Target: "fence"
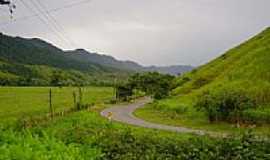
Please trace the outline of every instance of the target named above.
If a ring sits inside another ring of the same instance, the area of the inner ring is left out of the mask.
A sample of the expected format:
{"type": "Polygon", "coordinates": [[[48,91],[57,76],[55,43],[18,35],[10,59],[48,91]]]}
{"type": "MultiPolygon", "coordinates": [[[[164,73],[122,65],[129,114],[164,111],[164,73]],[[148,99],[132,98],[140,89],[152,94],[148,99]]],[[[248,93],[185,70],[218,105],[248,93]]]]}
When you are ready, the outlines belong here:
{"type": "Polygon", "coordinates": [[[79,89],[70,87],[60,88],[55,87],[51,89],[47,87],[0,87],[0,121],[6,121],[15,120],[23,117],[27,117],[45,115],[50,116],[51,119],[56,114],[63,114],[72,110],[78,110],[87,108],[94,104],[94,102],[103,101],[106,99],[111,99],[112,95],[112,89],[104,88],[94,88],[88,87],[79,89]]]}

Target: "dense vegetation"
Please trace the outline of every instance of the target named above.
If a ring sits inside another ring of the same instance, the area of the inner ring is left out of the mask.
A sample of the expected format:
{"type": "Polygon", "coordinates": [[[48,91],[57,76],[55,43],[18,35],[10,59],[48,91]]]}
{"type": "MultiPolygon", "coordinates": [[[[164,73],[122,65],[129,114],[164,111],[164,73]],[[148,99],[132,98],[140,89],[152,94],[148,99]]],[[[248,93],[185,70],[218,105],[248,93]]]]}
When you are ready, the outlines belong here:
{"type": "Polygon", "coordinates": [[[121,124],[111,123],[102,118],[94,111],[98,108],[93,108],[90,112],[85,111],[74,113],[66,117],[59,118],[53,122],[46,122],[36,125],[31,128],[25,129],[2,128],[0,134],[0,159],[30,159],[72,159],[76,160],[85,159],[150,159],[178,159],[185,160],[196,159],[201,160],[234,159],[238,160],[245,159],[269,159],[270,144],[268,140],[254,137],[251,133],[236,137],[230,137],[223,139],[215,139],[204,137],[198,137],[190,135],[168,133],[139,128],[129,127],[121,124]]]}
{"type": "Polygon", "coordinates": [[[253,38],[242,44],[230,50],[221,56],[205,65],[199,67],[190,72],[178,77],[175,82],[178,87],[172,91],[173,96],[169,98],[156,102],[146,108],[139,110],[137,116],[152,121],[169,124],[186,126],[196,128],[205,128],[213,130],[225,131],[236,130],[227,122],[238,124],[237,126],[247,126],[256,124],[259,129],[261,125],[263,132],[269,131],[270,117],[270,70],[270,27],[253,38]],[[214,122],[212,124],[208,122],[214,122]]]}
{"type": "Polygon", "coordinates": [[[170,91],[176,86],[174,84],[173,86],[173,81],[175,78],[174,76],[167,74],[161,74],[157,72],[144,72],[142,73],[136,73],[129,77],[127,82],[123,84],[118,84],[117,87],[117,96],[121,99],[127,99],[128,96],[133,96],[131,95],[136,94],[136,91],[139,91],[146,94],[146,95],[151,96],[155,99],[161,99],[166,97],[169,96],[170,91]]]}

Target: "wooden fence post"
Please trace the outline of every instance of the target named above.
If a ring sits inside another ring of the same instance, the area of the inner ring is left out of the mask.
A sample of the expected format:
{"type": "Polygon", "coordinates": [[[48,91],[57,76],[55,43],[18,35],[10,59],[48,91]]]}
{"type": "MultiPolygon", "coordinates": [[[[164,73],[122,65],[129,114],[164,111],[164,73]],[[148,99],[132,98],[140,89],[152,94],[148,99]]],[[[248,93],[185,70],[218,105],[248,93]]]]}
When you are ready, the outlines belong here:
{"type": "Polygon", "coordinates": [[[51,118],[52,120],[54,116],[54,112],[53,114],[54,110],[53,112],[52,99],[52,90],[50,87],[49,94],[49,109],[51,118]]]}
{"type": "Polygon", "coordinates": [[[77,102],[76,97],[76,93],[77,92],[73,91],[73,96],[74,108],[76,111],[77,107],[77,102]]]}
{"type": "Polygon", "coordinates": [[[78,92],[78,97],[79,95],[78,99],[79,97],[79,101],[78,104],[79,102],[78,111],[82,109],[82,104],[83,106],[82,101],[83,95],[81,87],[77,88],[79,89],[78,92]]]}

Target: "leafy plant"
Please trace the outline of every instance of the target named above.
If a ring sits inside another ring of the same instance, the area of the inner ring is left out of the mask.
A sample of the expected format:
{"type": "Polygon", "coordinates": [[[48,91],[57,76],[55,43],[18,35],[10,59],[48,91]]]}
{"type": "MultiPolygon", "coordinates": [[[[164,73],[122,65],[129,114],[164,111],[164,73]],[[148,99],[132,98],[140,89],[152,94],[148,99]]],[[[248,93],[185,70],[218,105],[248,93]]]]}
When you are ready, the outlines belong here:
{"type": "Polygon", "coordinates": [[[239,123],[241,120],[241,116],[244,110],[255,106],[254,102],[243,90],[239,89],[225,88],[220,88],[222,89],[218,89],[204,92],[200,95],[199,94],[197,102],[194,106],[200,110],[204,110],[207,114],[210,122],[219,121],[227,121],[239,123]]]}

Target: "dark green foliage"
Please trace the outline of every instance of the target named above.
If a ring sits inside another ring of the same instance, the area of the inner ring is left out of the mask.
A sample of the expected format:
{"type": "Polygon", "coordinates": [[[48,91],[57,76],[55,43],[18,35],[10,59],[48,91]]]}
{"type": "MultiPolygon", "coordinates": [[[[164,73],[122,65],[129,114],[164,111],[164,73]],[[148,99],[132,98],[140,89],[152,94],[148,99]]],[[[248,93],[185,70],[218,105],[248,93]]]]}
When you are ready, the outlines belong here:
{"type": "Polygon", "coordinates": [[[210,78],[199,77],[199,78],[194,81],[193,84],[193,88],[196,89],[201,87],[209,83],[211,80],[210,78]]]}
{"type": "Polygon", "coordinates": [[[252,109],[248,109],[244,111],[243,112],[241,117],[242,121],[244,121],[246,123],[257,124],[261,125],[259,124],[269,124],[270,122],[270,109],[266,107],[258,107],[260,108],[252,109]]]}
{"type": "Polygon", "coordinates": [[[120,100],[127,101],[129,97],[131,97],[133,94],[133,89],[130,85],[126,84],[127,85],[120,85],[116,86],[116,99],[120,100]]]}
{"type": "Polygon", "coordinates": [[[207,113],[210,122],[219,121],[224,121],[237,122],[237,123],[241,121],[242,114],[244,110],[248,109],[255,106],[255,104],[253,100],[247,95],[245,91],[240,89],[226,88],[221,88],[216,90],[208,91],[203,92],[200,96],[199,94],[197,102],[195,105],[198,109],[203,110],[207,113]]]}
{"type": "Polygon", "coordinates": [[[134,88],[138,89],[144,92],[149,95],[154,95],[152,96],[156,99],[159,99],[167,97],[172,89],[173,89],[173,81],[175,77],[170,75],[162,74],[155,72],[146,72],[144,73],[139,73],[135,74],[129,78],[129,80],[128,85],[129,85],[134,88]]]}
{"type": "Polygon", "coordinates": [[[163,160],[163,159],[174,160],[178,159],[181,160],[189,160],[193,159],[200,160],[227,160],[231,159],[240,160],[270,159],[269,150],[270,142],[266,140],[261,140],[249,133],[243,135],[238,137],[234,137],[223,139],[216,139],[192,138],[188,140],[184,141],[180,141],[173,138],[153,136],[148,134],[139,136],[134,134],[129,130],[122,132],[116,131],[108,132],[104,132],[98,137],[97,142],[98,147],[102,149],[100,150],[105,154],[104,159],[113,160],[135,159],[133,160],[142,159],[147,159],[154,160],[158,159],[163,160]]]}
{"type": "Polygon", "coordinates": [[[62,72],[60,72],[54,71],[52,74],[51,78],[50,85],[55,86],[63,86],[63,83],[62,83],[64,80],[64,76],[62,72]]]}
{"type": "Polygon", "coordinates": [[[243,160],[270,159],[270,143],[269,139],[256,136],[248,132],[242,135],[223,138],[209,138],[201,136],[189,136],[185,138],[179,138],[186,135],[173,134],[167,135],[160,132],[129,127],[115,123],[111,123],[100,117],[97,113],[89,112],[77,112],[49,123],[42,126],[37,126],[26,131],[24,130],[0,129],[0,159],[46,159],[93,159],[116,160],[131,160],[144,159],[155,160],[159,159],[178,160],[243,160]]]}

